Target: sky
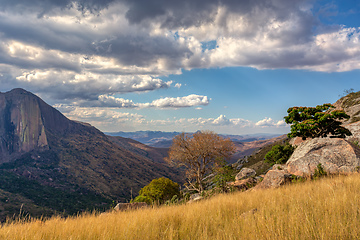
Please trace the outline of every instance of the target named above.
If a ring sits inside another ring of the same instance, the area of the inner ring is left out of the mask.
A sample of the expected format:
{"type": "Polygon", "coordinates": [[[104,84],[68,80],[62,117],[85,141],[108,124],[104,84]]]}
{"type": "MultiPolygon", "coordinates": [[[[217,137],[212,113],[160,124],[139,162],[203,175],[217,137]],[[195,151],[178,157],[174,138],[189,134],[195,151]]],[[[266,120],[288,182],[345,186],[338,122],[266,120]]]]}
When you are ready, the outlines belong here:
{"type": "Polygon", "coordinates": [[[0,0],[0,91],[5,92],[15,88],[23,88],[36,94],[71,119],[89,123],[105,132],[150,130],[155,131],[184,131],[211,130],[221,134],[288,133],[290,128],[284,121],[288,108],[295,106],[314,106],[325,103],[335,103],[349,88],[359,92],[360,46],[360,1],[356,0],[152,0],[0,0]]]}

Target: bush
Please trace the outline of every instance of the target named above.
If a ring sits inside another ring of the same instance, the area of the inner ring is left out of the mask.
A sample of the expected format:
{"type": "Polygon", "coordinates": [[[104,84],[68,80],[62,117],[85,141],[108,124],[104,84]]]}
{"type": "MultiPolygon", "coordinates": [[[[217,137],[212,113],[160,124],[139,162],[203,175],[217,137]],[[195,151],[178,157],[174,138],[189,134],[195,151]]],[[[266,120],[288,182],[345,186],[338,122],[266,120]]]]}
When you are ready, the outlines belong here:
{"type": "Polygon", "coordinates": [[[137,196],[134,200],[130,201],[132,202],[144,202],[148,204],[149,205],[150,205],[154,202],[153,201],[150,197],[142,195],[137,196]]]}
{"type": "Polygon", "coordinates": [[[161,204],[166,202],[167,200],[171,200],[175,195],[180,197],[180,193],[179,184],[176,183],[167,178],[164,177],[152,180],[149,184],[142,188],[139,192],[139,196],[134,199],[133,202],[145,202],[149,204],[157,203],[161,204]]]}
{"type": "Polygon", "coordinates": [[[320,162],[317,166],[317,168],[315,170],[313,177],[313,179],[315,179],[325,176],[327,176],[327,173],[322,166],[320,162]]]}
{"type": "Polygon", "coordinates": [[[294,147],[288,143],[285,144],[287,145],[277,145],[273,146],[271,150],[265,155],[265,162],[272,164],[272,165],[277,164],[284,164],[290,157],[294,151],[294,147]]]}
{"type": "Polygon", "coordinates": [[[227,182],[230,182],[235,181],[234,170],[230,165],[223,165],[223,166],[215,170],[215,174],[216,174],[212,181],[215,186],[217,191],[222,192],[222,193],[231,191],[231,190],[227,184],[227,182]]]}

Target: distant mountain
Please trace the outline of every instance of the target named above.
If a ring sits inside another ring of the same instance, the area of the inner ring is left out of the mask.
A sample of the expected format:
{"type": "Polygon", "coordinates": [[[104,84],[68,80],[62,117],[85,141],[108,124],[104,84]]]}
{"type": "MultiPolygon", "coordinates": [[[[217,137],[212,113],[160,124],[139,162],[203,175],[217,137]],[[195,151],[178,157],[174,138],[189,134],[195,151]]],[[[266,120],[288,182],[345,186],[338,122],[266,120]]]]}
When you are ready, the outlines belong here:
{"type": "Polygon", "coordinates": [[[0,219],[19,213],[20,206],[23,212],[33,215],[51,214],[55,212],[70,214],[87,209],[106,208],[113,201],[128,201],[132,193],[136,194],[140,188],[149,183],[152,179],[164,176],[181,183],[183,175],[160,160],[164,150],[148,149],[135,141],[127,139],[110,138],[90,125],[69,120],[58,111],[47,104],[35,95],[22,89],[15,89],[9,92],[0,93],[0,202],[4,203],[0,208],[0,219]]]}
{"type": "MultiPolygon", "coordinates": [[[[180,134],[180,132],[173,132],[151,131],[139,131],[135,132],[110,132],[104,133],[110,136],[118,136],[126,138],[130,138],[140,142],[149,146],[160,148],[168,148],[172,145],[172,140],[175,136],[180,134]]],[[[238,135],[220,135],[230,139],[235,142],[250,142],[254,141],[265,140],[280,136],[280,134],[271,134],[263,133],[265,134],[260,134],[238,135]]]]}

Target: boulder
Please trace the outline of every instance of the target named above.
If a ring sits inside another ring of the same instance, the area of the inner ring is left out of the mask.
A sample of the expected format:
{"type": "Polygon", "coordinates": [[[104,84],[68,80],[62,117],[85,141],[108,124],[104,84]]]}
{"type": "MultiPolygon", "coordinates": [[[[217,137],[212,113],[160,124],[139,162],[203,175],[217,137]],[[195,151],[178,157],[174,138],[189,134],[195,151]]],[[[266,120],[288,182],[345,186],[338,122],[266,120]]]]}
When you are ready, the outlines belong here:
{"type": "Polygon", "coordinates": [[[293,139],[292,137],[289,143],[294,147],[297,147],[298,146],[302,143],[306,141],[307,140],[304,140],[300,137],[294,137],[293,139]]]}
{"type": "Polygon", "coordinates": [[[262,188],[274,188],[279,187],[287,183],[291,182],[291,179],[292,175],[288,173],[284,170],[269,170],[265,176],[264,177],[263,181],[258,184],[255,188],[257,189],[262,188]]]}
{"type": "Polygon", "coordinates": [[[240,180],[252,177],[255,177],[256,175],[256,171],[250,168],[242,168],[240,172],[236,175],[235,180],[240,180]]]}
{"type": "Polygon", "coordinates": [[[252,176],[251,178],[247,178],[242,180],[236,180],[235,182],[231,182],[227,184],[229,185],[227,186],[234,187],[239,190],[246,190],[254,186],[256,183],[255,179],[252,176]]]}
{"type": "Polygon", "coordinates": [[[144,208],[148,207],[147,203],[143,202],[135,202],[133,203],[118,203],[114,208],[114,210],[119,211],[133,210],[135,209],[144,208]]]}
{"type": "Polygon", "coordinates": [[[341,138],[315,138],[300,144],[296,149],[286,164],[288,173],[304,177],[307,177],[312,175],[319,164],[321,164],[325,171],[331,174],[342,173],[351,173],[359,170],[360,164],[360,148],[352,143],[341,138]]]}

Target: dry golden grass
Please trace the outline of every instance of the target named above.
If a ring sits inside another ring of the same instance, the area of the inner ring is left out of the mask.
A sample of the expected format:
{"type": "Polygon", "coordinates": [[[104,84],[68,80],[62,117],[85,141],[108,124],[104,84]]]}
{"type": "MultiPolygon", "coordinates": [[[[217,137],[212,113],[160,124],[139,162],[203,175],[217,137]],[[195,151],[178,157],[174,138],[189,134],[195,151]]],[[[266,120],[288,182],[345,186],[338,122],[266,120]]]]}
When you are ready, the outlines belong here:
{"type": "Polygon", "coordinates": [[[36,220],[26,223],[8,223],[3,225],[0,230],[0,239],[119,239],[360,239],[360,174],[356,174],[349,176],[342,176],[295,184],[281,188],[221,195],[205,201],[192,204],[139,210],[130,212],[116,212],[102,215],[88,214],[68,219],[55,218],[45,221],[36,220]]]}

